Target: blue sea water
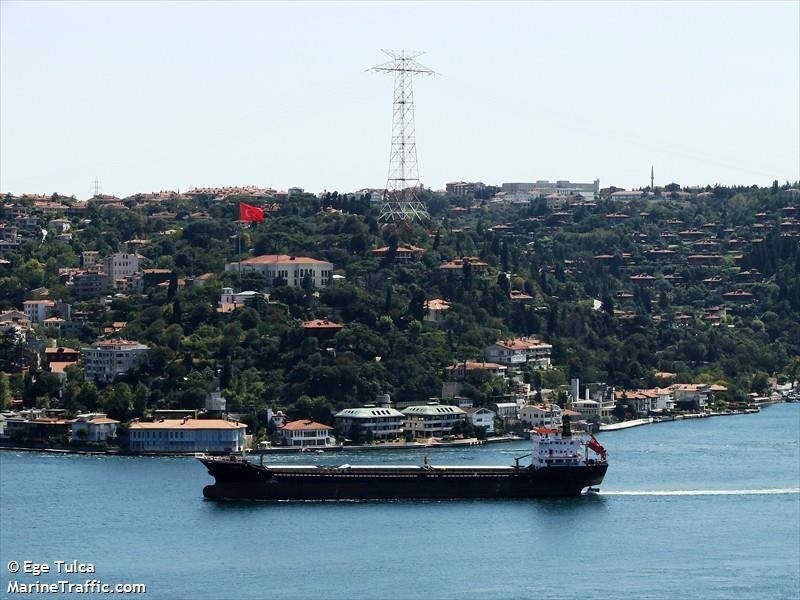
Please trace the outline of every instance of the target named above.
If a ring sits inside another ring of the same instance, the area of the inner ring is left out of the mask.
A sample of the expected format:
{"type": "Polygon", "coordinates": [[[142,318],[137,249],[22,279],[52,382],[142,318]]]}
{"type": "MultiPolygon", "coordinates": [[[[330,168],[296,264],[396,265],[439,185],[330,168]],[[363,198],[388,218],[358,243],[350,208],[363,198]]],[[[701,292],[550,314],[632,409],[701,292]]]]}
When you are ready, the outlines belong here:
{"type": "MultiPolygon", "coordinates": [[[[202,499],[201,488],[211,481],[201,464],[189,458],[90,457],[0,452],[0,598],[21,596],[7,593],[9,580],[46,582],[95,578],[108,583],[146,583],[148,599],[413,598],[594,598],[668,599],[800,598],[800,403],[769,406],[759,414],[667,423],[602,434],[611,464],[599,497],[518,501],[299,503],[214,503],[202,499]],[[11,576],[6,569],[9,560],[92,562],[95,575],[11,576]]],[[[433,464],[507,464],[528,450],[526,442],[429,452],[433,464]]],[[[367,462],[422,463],[422,452],[381,451],[270,457],[269,462],[363,463],[367,462]]]]}

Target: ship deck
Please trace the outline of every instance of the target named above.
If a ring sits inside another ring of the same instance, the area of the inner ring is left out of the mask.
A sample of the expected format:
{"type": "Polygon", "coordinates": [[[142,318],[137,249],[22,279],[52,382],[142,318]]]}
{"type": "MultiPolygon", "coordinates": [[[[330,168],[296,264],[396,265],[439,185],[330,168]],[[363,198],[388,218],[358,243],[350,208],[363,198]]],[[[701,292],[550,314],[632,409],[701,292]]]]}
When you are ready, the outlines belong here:
{"type": "Polygon", "coordinates": [[[413,476],[426,475],[499,476],[528,472],[532,470],[529,466],[477,465],[356,465],[345,464],[336,466],[301,464],[283,464],[263,465],[246,461],[231,462],[226,460],[206,458],[202,460],[211,468],[216,467],[230,467],[275,475],[294,476],[329,476],[333,475],[346,476],[413,476]]]}

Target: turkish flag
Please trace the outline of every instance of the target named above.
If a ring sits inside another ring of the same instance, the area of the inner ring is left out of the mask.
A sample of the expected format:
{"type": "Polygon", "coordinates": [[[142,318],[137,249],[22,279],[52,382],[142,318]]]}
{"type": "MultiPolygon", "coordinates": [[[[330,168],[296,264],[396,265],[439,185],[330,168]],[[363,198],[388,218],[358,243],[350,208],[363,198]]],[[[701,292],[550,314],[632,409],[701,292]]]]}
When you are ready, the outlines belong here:
{"type": "Polygon", "coordinates": [[[245,203],[240,203],[240,220],[243,221],[260,222],[264,221],[264,213],[262,209],[245,203]]]}

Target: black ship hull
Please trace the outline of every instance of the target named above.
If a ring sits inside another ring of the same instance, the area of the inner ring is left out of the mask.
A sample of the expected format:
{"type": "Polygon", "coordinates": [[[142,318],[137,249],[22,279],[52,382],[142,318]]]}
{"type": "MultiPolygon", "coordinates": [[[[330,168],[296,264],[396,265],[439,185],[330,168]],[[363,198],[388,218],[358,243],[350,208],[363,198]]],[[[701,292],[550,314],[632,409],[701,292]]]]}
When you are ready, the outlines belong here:
{"type": "Polygon", "coordinates": [[[203,493],[206,498],[217,500],[349,500],[428,499],[515,498],[579,496],[585,488],[600,485],[608,466],[605,462],[571,466],[555,466],[535,469],[531,467],[360,467],[264,467],[246,461],[200,458],[217,482],[204,488],[203,493]]]}

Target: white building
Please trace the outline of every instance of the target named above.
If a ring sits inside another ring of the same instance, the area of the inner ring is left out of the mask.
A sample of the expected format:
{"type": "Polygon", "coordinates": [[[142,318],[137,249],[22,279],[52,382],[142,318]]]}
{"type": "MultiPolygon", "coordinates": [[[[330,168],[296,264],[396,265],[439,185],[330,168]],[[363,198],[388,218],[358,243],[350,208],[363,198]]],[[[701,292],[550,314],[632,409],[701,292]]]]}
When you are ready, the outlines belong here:
{"type": "Polygon", "coordinates": [[[302,286],[304,279],[308,277],[315,288],[325,287],[330,284],[333,270],[333,263],[308,257],[283,255],[264,255],[226,264],[225,271],[232,272],[238,272],[241,267],[241,273],[255,272],[266,276],[267,286],[272,286],[276,278],[280,278],[293,288],[302,286]]]}
{"type": "Polygon", "coordinates": [[[326,446],[334,443],[335,439],[330,434],[332,427],[309,420],[297,420],[286,423],[279,428],[287,446],[326,446]]]}
{"type": "Polygon", "coordinates": [[[558,180],[554,182],[547,180],[538,180],[535,182],[524,182],[502,183],[502,191],[507,192],[537,192],[543,195],[553,194],[566,195],[581,195],[588,198],[596,198],[600,192],[600,181],[597,179],[590,183],[586,183],[572,182],[568,180],[558,180]]]}
{"type": "Polygon", "coordinates": [[[534,428],[557,428],[561,426],[562,420],[562,409],[556,404],[550,404],[546,405],[526,405],[521,408],[519,412],[519,420],[534,428]]]}
{"type": "Polygon", "coordinates": [[[149,347],[136,341],[120,340],[99,341],[91,347],[81,349],[81,361],[87,377],[102,382],[109,382],[116,376],[124,373],[146,358],[149,347]]]}
{"type": "Polygon", "coordinates": [[[675,404],[681,407],[689,407],[699,409],[705,408],[708,402],[710,393],[710,385],[706,384],[675,384],[669,387],[675,404]]]}
{"type": "Polygon", "coordinates": [[[243,451],[246,445],[246,425],[236,422],[218,419],[202,420],[186,418],[182,419],[168,419],[155,422],[136,422],[129,425],[129,447],[131,451],[142,452],[182,452],[233,453],[243,451]]]}
{"type": "Polygon", "coordinates": [[[72,440],[96,442],[104,441],[110,438],[116,437],[116,428],[120,421],[108,418],[105,413],[88,413],[78,415],[72,425],[72,440]]]}
{"type": "Polygon", "coordinates": [[[478,408],[468,408],[464,409],[467,415],[468,420],[475,428],[483,428],[488,433],[494,433],[494,419],[497,413],[487,408],[482,407],[478,408]]]}
{"type": "Polygon", "coordinates": [[[552,346],[534,337],[524,337],[508,340],[499,340],[484,350],[487,361],[494,362],[510,366],[530,364],[538,368],[549,368],[551,363],[552,346]]]}
{"type": "Polygon", "coordinates": [[[442,405],[435,403],[430,403],[425,405],[411,406],[401,411],[404,416],[404,430],[412,433],[414,437],[428,438],[433,437],[441,437],[450,433],[453,427],[457,422],[466,420],[466,414],[464,410],[456,406],[442,405]]]}
{"type": "Polygon", "coordinates": [[[519,407],[516,402],[499,402],[494,404],[494,408],[496,409],[496,414],[499,419],[508,420],[513,420],[518,418],[518,411],[519,407]]]}
{"type": "Polygon", "coordinates": [[[234,309],[246,306],[247,303],[258,297],[265,297],[265,295],[256,291],[250,291],[234,292],[232,288],[226,288],[228,287],[222,289],[219,304],[218,312],[229,312],[234,309]]]}
{"type": "Polygon", "coordinates": [[[346,409],[338,412],[335,416],[337,424],[345,435],[349,435],[355,426],[359,426],[364,434],[374,439],[396,439],[402,431],[404,415],[400,412],[392,408],[372,405],[368,405],[363,407],[346,409]]]}
{"type": "Polygon", "coordinates": [[[254,291],[250,291],[234,292],[232,288],[223,288],[221,295],[220,304],[229,304],[244,305],[249,301],[257,297],[264,296],[260,292],[254,291]]]}
{"type": "Polygon", "coordinates": [[[23,302],[23,311],[31,325],[41,325],[54,309],[55,307],[55,302],[51,300],[28,300],[23,302]]]}
{"type": "Polygon", "coordinates": [[[116,253],[106,256],[103,262],[104,268],[110,287],[115,287],[118,280],[123,280],[127,277],[131,277],[139,271],[139,255],[134,253],[116,253]]]}
{"type": "Polygon", "coordinates": [[[572,405],[573,409],[580,413],[582,417],[586,418],[587,417],[597,416],[598,417],[607,415],[601,415],[602,405],[599,401],[587,399],[573,401],[572,405]]]}
{"type": "Polygon", "coordinates": [[[540,197],[540,193],[533,191],[515,191],[511,192],[505,191],[496,193],[492,201],[494,203],[519,204],[529,204],[540,197]]]}
{"type": "Polygon", "coordinates": [[[71,229],[71,222],[67,219],[60,218],[56,219],[49,220],[48,227],[53,230],[58,234],[63,234],[69,232],[71,229]]]}
{"type": "Polygon", "coordinates": [[[205,400],[205,409],[209,411],[217,411],[222,412],[226,410],[226,398],[222,395],[221,390],[217,389],[208,394],[205,400]]]}

